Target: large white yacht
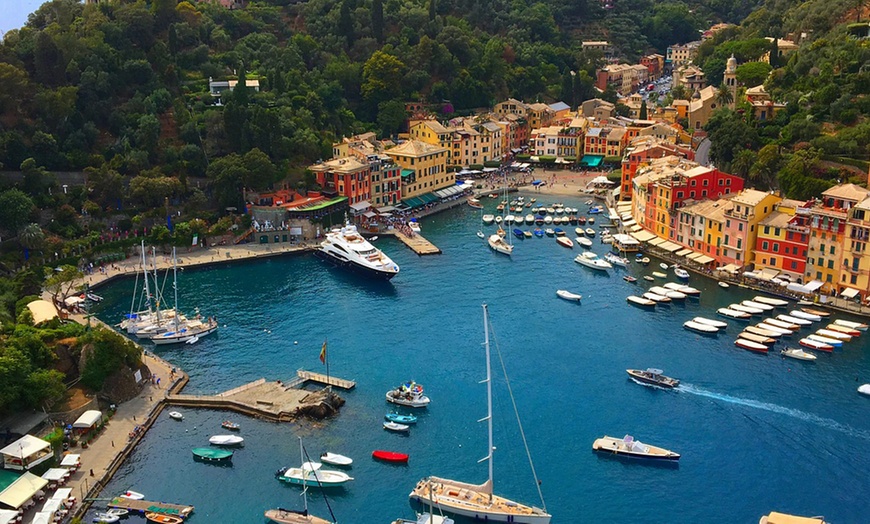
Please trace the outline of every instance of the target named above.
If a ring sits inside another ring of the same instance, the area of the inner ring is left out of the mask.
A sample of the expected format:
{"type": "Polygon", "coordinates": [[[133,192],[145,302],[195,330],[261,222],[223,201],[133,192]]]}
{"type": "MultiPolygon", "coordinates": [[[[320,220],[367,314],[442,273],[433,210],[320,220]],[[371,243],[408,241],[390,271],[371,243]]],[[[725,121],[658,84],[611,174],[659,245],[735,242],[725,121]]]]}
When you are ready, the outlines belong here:
{"type": "Polygon", "coordinates": [[[356,226],[348,223],[342,227],[334,228],[326,234],[325,240],[314,254],[334,264],[344,267],[359,273],[389,280],[399,273],[399,266],[380,250],[376,248],[358,233],[356,226]]]}

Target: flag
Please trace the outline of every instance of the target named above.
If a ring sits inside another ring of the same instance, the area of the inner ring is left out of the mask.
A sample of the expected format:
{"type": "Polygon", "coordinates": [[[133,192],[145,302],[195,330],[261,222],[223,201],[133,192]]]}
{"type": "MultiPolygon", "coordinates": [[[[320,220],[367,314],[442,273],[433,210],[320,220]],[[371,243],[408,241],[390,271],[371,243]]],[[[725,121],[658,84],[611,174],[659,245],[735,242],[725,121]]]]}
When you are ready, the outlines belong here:
{"type": "Polygon", "coordinates": [[[198,242],[198,234],[195,234],[192,239],[192,246],[197,246],[198,242]]]}
{"type": "Polygon", "coordinates": [[[327,351],[327,341],[325,340],[322,346],[322,347],[319,358],[322,363],[325,363],[327,351]]]}

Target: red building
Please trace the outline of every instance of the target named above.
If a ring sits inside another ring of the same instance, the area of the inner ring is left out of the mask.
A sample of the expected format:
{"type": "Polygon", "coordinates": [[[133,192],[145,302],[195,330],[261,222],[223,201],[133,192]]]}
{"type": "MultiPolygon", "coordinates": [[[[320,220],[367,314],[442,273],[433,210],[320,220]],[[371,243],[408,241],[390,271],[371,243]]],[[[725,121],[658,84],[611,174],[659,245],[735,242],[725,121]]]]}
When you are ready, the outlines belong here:
{"type": "Polygon", "coordinates": [[[370,167],[367,163],[363,163],[353,157],[343,157],[311,166],[310,170],[315,173],[317,182],[323,189],[323,193],[328,196],[344,196],[348,198],[348,204],[353,204],[371,199],[370,175],[370,167]]]}
{"type": "Polygon", "coordinates": [[[632,144],[625,149],[622,164],[621,199],[631,199],[631,183],[640,165],[649,164],[652,160],[670,156],[674,156],[690,160],[694,160],[694,151],[687,147],[681,147],[671,144],[663,143],[653,138],[644,142],[632,144]]]}
{"type": "Polygon", "coordinates": [[[755,269],[773,269],[789,275],[792,281],[800,282],[804,277],[809,246],[812,201],[805,203],[785,200],[777,206],[777,210],[759,223],[755,252],[755,269]]]}

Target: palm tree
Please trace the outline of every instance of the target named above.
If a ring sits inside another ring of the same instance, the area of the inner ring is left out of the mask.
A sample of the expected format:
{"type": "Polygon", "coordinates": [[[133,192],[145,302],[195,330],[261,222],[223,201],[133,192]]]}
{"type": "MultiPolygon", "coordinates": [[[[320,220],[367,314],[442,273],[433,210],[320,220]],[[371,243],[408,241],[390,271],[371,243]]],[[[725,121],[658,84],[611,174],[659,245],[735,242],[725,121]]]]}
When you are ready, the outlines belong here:
{"type": "Polygon", "coordinates": [[[29,250],[35,249],[41,247],[45,241],[45,236],[38,224],[32,223],[25,226],[18,235],[18,242],[24,249],[25,260],[29,259],[29,250]]]}
{"type": "Polygon", "coordinates": [[[733,94],[730,89],[726,84],[722,83],[719,87],[715,96],[716,99],[720,106],[727,106],[734,102],[734,98],[733,94]]]}

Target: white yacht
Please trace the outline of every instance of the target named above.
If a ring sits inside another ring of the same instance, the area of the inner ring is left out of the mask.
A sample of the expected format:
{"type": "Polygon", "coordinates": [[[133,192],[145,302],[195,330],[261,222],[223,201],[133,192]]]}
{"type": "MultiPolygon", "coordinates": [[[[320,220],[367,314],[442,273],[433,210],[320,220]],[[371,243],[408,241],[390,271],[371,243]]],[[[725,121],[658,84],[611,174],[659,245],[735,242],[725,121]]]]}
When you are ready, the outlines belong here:
{"type": "Polygon", "coordinates": [[[599,258],[595,253],[590,251],[587,251],[575,257],[574,261],[582,265],[598,270],[605,271],[613,267],[609,262],[599,258]]]}
{"type": "Polygon", "coordinates": [[[490,248],[499,253],[505,254],[510,256],[512,254],[513,246],[507,242],[500,236],[498,234],[494,234],[489,236],[488,241],[490,248]]]}
{"type": "Polygon", "coordinates": [[[358,233],[356,226],[348,223],[342,227],[333,229],[327,233],[325,239],[314,254],[334,264],[365,275],[389,280],[399,273],[399,266],[380,250],[376,248],[358,233]]]}

